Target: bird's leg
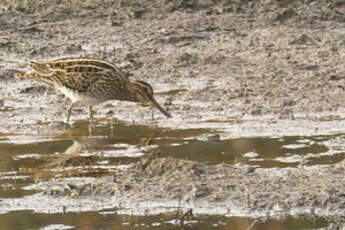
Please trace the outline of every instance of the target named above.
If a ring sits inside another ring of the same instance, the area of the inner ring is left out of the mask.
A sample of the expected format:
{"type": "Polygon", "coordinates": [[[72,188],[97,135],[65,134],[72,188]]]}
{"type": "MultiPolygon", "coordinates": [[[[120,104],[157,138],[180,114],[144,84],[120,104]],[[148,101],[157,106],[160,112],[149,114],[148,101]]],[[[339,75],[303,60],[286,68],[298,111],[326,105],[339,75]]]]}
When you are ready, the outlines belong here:
{"type": "Polygon", "coordinates": [[[93,124],[89,124],[88,129],[89,136],[92,136],[93,134],[93,127],[94,125],[93,124]]]}
{"type": "Polygon", "coordinates": [[[143,110],[140,105],[138,106],[137,106],[141,119],[144,119],[144,114],[143,110]]]}
{"type": "Polygon", "coordinates": [[[70,117],[72,110],[72,109],[76,103],[74,102],[72,102],[68,108],[67,113],[68,111],[67,118],[67,122],[69,122],[70,117]]]}
{"type": "Polygon", "coordinates": [[[93,112],[91,104],[89,107],[89,111],[91,123],[95,122],[94,121],[93,116],[93,112]]]}
{"type": "Polygon", "coordinates": [[[154,118],[154,109],[155,108],[151,107],[151,119],[153,122],[154,118]]]}

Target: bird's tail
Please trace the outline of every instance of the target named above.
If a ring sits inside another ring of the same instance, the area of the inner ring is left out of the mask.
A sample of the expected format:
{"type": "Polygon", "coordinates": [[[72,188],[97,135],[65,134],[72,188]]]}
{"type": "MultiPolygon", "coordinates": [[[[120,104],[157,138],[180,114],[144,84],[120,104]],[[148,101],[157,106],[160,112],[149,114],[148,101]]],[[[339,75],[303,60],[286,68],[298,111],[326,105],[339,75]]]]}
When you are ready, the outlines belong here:
{"type": "Polygon", "coordinates": [[[27,78],[26,74],[27,73],[19,70],[16,70],[16,73],[14,75],[15,78],[27,78]]]}
{"type": "Polygon", "coordinates": [[[18,70],[16,72],[14,76],[16,78],[27,78],[36,80],[44,82],[49,84],[53,84],[52,79],[51,81],[51,76],[54,72],[46,63],[36,62],[30,62],[25,64],[26,66],[30,66],[32,70],[25,72],[18,70]]]}
{"type": "Polygon", "coordinates": [[[34,70],[32,70],[25,73],[26,72],[17,71],[19,72],[14,75],[15,78],[27,78],[36,80],[47,83],[48,84],[52,85],[53,83],[50,78],[46,76],[41,74],[34,70]]]}

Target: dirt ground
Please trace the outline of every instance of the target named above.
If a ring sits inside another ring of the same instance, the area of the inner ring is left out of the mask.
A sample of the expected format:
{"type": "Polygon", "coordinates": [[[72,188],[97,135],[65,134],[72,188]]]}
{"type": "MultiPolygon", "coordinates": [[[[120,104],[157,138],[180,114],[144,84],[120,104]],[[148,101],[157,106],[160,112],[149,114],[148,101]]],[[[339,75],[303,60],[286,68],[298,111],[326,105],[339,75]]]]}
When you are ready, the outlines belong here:
{"type": "MultiPolygon", "coordinates": [[[[70,1],[66,0],[44,1],[4,1],[0,5],[0,120],[0,133],[35,133],[56,132],[67,127],[61,121],[65,119],[67,106],[66,99],[54,90],[38,82],[12,78],[17,69],[25,69],[25,62],[32,60],[44,60],[61,57],[94,57],[106,59],[118,65],[131,77],[149,82],[157,93],[156,99],[173,114],[173,119],[167,120],[156,112],[154,122],[151,118],[151,109],[144,108],[144,118],[137,112],[135,104],[123,102],[107,102],[98,107],[96,117],[116,117],[121,120],[178,128],[197,127],[206,127],[224,130],[222,137],[249,136],[318,135],[345,131],[345,87],[345,4],[341,1],[281,1],[277,0],[247,1],[178,0],[114,1],[70,1]]],[[[235,169],[227,165],[209,166],[193,162],[173,159],[154,159],[148,158],[113,176],[116,183],[99,185],[109,187],[110,194],[125,201],[131,197],[133,202],[156,199],[162,201],[181,199],[185,202],[198,200],[198,205],[204,204],[237,214],[233,207],[237,207],[245,213],[299,212],[299,208],[308,208],[306,212],[327,215],[344,216],[345,208],[344,164],[314,168],[274,170],[258,169],[254,171],[249,168],[235,169]],[[124,184],[124,179],[135,178],[135,183],[124,184]],[[184,187],[177,184],[183,176],[184,187]]],[[[74,120],[87,118],[87,110],[81,107],[71,116],[74,120]]],[[[52,193],[66,195],[66,188],[52,193]]]]}
{"type": "Polygon", "coordinates": [[[119,170],[110,178],[95,182],[75,180],[75,184],[71,183],[66,186],[65,180],[58,180],[54,182],[43,183],[43,191],[47,194],[56,197],[72,197],[76,198],[105,197],[120,201],[121,205],[139,214],[147,212],[155,213],[156,206],[171,208],[180,206],[184,208],[192,208],[195,213],[218,214],[237,216],[246,215],[264,217],[277,217],[289,215],[299,215],[322,216],[344,218],[345,200],[344,191],[345,187],[343,178],[345,167],[344,161],[332,167],[328,167],[272,169],[256,169],[249,167],[236,168],[226,164],[212,165],[170,158],[157,158],[153,156],[149,156],[137,163],[133,163],[125,170],[119,170]]]}

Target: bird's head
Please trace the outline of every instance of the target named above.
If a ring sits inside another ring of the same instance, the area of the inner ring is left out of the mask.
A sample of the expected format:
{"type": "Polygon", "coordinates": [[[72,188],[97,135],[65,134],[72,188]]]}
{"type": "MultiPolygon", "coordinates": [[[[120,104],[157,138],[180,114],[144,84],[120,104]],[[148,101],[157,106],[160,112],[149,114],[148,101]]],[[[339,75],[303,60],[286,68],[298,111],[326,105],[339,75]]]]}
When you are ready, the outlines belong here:
{"type": "Polygon", "coordinates": [[[133,92],[135,96],[135,101],[150,105],[157,108],[157,109],[167,117],[169,118],[172,116],[165,110],[164,110],[154,98],[153,91],[152,87],[147,83],[143,81],[132,81],[131,87],[133,92]]]}

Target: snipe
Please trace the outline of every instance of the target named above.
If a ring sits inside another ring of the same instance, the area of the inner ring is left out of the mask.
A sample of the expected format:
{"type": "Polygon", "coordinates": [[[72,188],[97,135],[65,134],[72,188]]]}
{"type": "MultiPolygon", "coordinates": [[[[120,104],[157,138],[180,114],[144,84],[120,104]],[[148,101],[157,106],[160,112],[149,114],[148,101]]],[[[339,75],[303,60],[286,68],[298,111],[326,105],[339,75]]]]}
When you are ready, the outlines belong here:
{"type": "Polygon", "coordinates": [[[104,60],[84,58],[64,58],[47,61],[40,61],[30,62],[29,66],[33,69],[25,73],[19,73],[15,74],[15,78],[29,78],[44,82],[56,88],[72,101],[67,111],[67,121],[69,121],[73,106],[79,103],[89,106],[90,118],[93,122],[93,113],[92,106],[99,104],[108,100],[116,100],[138,102],[148,104],[156,108],[167,117],[172,117],[169,113],[160,106],[158,102],[154,98],[153,88],[147,83],[143,81],[134,81],[128,79],[118,67],[104,60]]]}

